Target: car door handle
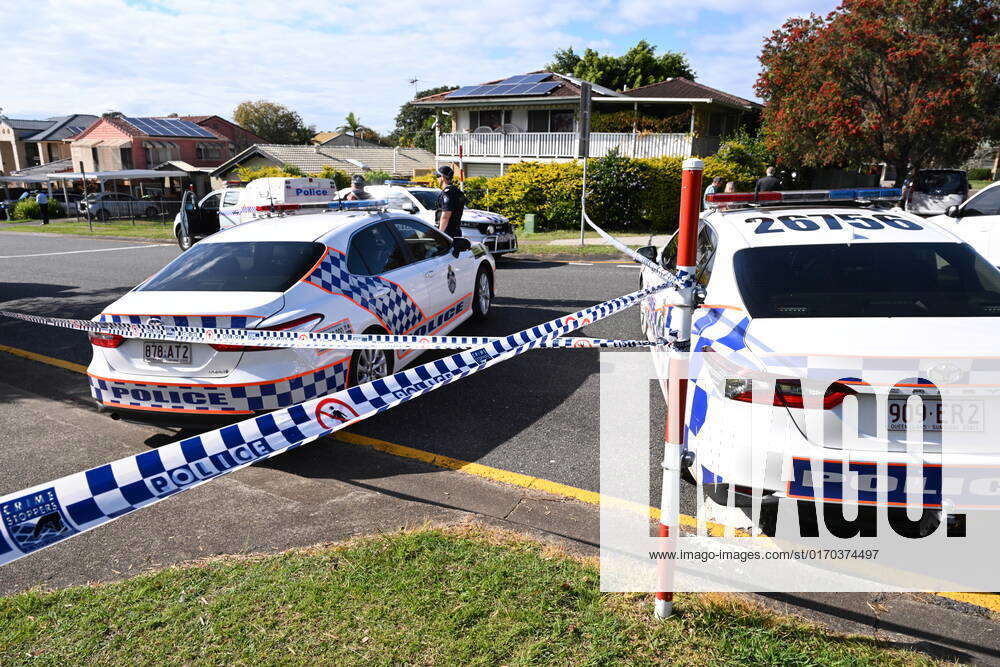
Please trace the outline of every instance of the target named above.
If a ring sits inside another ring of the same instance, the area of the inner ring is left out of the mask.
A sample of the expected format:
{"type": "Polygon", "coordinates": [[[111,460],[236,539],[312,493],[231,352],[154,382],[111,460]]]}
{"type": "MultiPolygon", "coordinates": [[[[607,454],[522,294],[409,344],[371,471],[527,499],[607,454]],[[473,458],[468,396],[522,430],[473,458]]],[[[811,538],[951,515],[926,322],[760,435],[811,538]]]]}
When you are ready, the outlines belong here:
{"type": "Polygon", "coordinates": [[[425,272],[424,277],[426,278],[430,278],[434,275],[435,271],[434,270],[430,270],[430,271],[425,272]]]}

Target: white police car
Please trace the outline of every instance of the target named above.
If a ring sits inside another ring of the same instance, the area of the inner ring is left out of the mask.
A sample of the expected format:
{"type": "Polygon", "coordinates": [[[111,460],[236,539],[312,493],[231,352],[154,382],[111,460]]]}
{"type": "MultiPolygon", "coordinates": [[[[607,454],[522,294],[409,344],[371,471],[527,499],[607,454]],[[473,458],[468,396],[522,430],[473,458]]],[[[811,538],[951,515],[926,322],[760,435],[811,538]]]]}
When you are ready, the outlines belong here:
{"type": "MultiPolygon", "coordinates": [[[[954,234],[917,216],[878,205],[877,200],[895,201],[899,190],[815,192],[766,192],[755,206],[753,194],[729,193],[714,196],[714,203],[726,207],[702,213],[697,243],[698,304],[692,318],[690,383],[687,396],[686,463],[705,485],[734,485],[738,500],[754,486],[775,497],[813,499],[822,476],[827,500],[853,499],[840,473],[840,459],[851,459],[860,503],[876,504],[876,492],[869,485],[879,463],[889,464],[889,505],[906,503],[905,462],[925,462],[925,475],[940,475],[942,436],[946,434],[952,463],[997,465],[997,391],[984,387],[977,358],[995,369],[1000,340],[1000,271],[954,234]],[[963,387],[961,398],[942,401],[942,387],[963,387]],[[945,361],[922,370],[920,358],[963,358],[967,361],[945,361]],[[892,376],[891,383],[868,382],[874,372],[892,376]],[[844,429],[856,416],[859,430],[856,437],[844,429]],[[770,455],[782,464],[760,468],[770,455]],[[906,402],[913,394],[923,398],[922,406],[906,402]],[[916,445],[923,449],[922,458],[906,451],[916,445]]],[[[679,295],[667,289],[646,299],[640,308],[643,331],[651,340],[669,333],[679,295]]],[[[674,270],[676,257],[676,235],[664,248],[641,248],[640,253],[674,270]]],[[[940,507],[941,484],[927,481],[924,507],[940,507]]],[[[644,267],[640,277],[645,286],[663,282],[654,272],[644,267]]]]}
{"type": "MultiPolygon", "coordinates": [[[[496,213],[475,209],[466,208],[463,212],[461,227],[463,235],[472,241],[482,243],[492,254],[497,256],[518,251],[517,239],[509,219],[496,213]]],[[[367,186],[364,190],[376,199],[387,199],[391,208],[405,211],[417,216],[433,225],[436,223],[437,201],[441,191],[437,188],[418,186],[402,181],[388,181],[386,185],[367,186]]],[[[338,192],[339,197],[346,197],[352,189],[346,188],[338,192]]]]}
{"type": "Polygon", "coordinates": [[[952,232],[970,244],[993,264],[1000,266],[1000,182],[994,182],[979,191],[966,201],[948,207],[944,214],[928,219],[952,232]]]}
{"type": "MultiPolygon", "coordinates": [[[[212,234],[101,312],[97,321],[183,326],[424,335],[445,334],[469,318],[489,314],[495,287],[495,264],[486,249],[465,239],[452,239],[413,216],[386,210],[384,201],[282,206],[279,213],[212,234]]],[[[214,419],[277,409],[323,394],[383,377],[412,362],[421,351],[274,349],[209,344],[169,343],[91,334],[94,355],[88,369],[92,394],[100,406],[118,416],[182,424],[184,417],[207,415],[214,419]]]]}

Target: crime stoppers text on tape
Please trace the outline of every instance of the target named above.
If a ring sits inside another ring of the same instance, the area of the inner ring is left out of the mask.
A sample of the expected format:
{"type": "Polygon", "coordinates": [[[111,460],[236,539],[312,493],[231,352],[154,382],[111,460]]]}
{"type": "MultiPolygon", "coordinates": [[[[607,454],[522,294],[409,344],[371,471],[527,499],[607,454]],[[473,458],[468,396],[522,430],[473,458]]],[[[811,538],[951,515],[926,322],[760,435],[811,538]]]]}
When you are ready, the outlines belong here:
{"type": "MultiPolygon", "coordinates": [[[[346,334],[284,330],[262,330],[235,328],[209,328],[95,321],[34,315],[9,311],[0,311],[0,315],[34,323],[81,331],[161,341],[268,347],[315,349],[411,349],[440,350],[469,349],[501,341],[504,337],[462,336],[429,336],[370,334],[346,334]]],[[[629,348],[654,346],[655,342],[636,340],[618,340],[580,337],[564,338],[557,337],[545,340],[539,347],[564,348],[629,348]]]]}
{"type": "Polygon", "coordinates": [[[103,465],[0,497],[0,565],[8,563],[191,488],[302,445],[464,377],[543,345],[545,341],[561,336],[626,309],[648,295],[669,286],[662,284],[631,293],[498,339],[487,344],[396,373],[391,376],[314,399],[103,465]]]}

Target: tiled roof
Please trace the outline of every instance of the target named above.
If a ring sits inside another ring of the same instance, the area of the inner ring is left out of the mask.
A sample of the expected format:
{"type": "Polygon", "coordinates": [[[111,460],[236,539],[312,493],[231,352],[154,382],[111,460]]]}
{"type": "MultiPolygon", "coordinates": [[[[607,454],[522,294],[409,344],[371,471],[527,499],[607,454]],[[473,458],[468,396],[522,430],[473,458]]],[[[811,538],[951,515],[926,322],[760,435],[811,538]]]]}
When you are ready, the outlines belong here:
{"type": "Polygon", "coordinates": [[[0,118],[4,122],[9,125],[12,129],[19,130],[42,130],[46,129],[55,123],[55,120],[34,120],[24,119],[0,118]]]}
{"type": "Polygon", "coordinates": [[[26,141],[56,141],[68,139],[78,134],[98,120],[98,116],[82,114],[75,114],[57,118],[50,126],[26,139],[26,141]]]}
{"type": "Polygon", "coordinates": [[[747,108],[763,108],[760,104],[710,87],[682,77],[674,77],[663,81],[625,91],[625,95],[632,97],[670,98],[689,99],[703,99],[707,98],[720,103],[747,108]]]}
{"type": "Polygon", "coordinates": [[[64,172],[72,170],[71,160],[68,158],[39,165],[37,165],[25,168],[9,174],[9,176],[44,176],[50,173],[64,172]]]}
{"type": "MultiPolygon", "coordinates": [[[[561,74],[553,73],[552,76],[561,84],[545,95],[537,96],[514,96],[499,98],[506,100],[521,100],[533,98],[542,102],[547,99],[555,97],[562,97],[579,98],[581,89],[580,84],[581,80],[561,74]]],[[[438,102],[448,100],[448,95],[455,89],[416,99],[416,103],[438,102]]],[[[619,93],[592,83],[595,94],[608,95],[619,95],[619,93]]],[[[463,102],[472,105],[476,104],[483,100],[490,100],[494,102],[497,98],[481,97],[483,98],[461,98],[463,102]]],[[[483,82],[477,85],[487,85],[500,83],[504,78],[491,81],[483,82]]]]}
{"type": "MultiPolygon", "coordinates": [[[[352,175],[370,170],[382,170],[393,173],[393,148],[385,147],[372,148],[368,147],[336,147],[305,145],[256,144],[216,168],[213,174],[217,175],[228,171],[257,154],[270,158],[278,165],[294,165],[306,173],[317,173],[327,166],[342,170],[352,175]]],[[[413,170],[427,168],[433,169],[436,165],[434,155],[426,150],[415,148],[399,148],[396,157],[396,173],[403,175],[412,174],[413,170]]]]}
{"type": "Polygon", "coordinates": [[[334,139],[342,135],[342,132],[332,131],[324,131],[318,133],[312,137],[312,142],[316,144],[322,144],[329,140],[334,139]]]}

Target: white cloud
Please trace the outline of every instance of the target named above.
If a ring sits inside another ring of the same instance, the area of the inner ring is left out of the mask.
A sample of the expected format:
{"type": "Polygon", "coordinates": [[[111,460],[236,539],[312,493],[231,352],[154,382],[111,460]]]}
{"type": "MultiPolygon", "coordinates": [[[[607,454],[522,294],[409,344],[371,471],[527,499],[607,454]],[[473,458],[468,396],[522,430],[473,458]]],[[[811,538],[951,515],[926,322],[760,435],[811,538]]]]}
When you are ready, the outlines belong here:
{"type": "Polygon", "coordinates": [[[113,108],[130,114],[215,113],[226,116],[244,99],[270,99],[292,107],[319,129],[333,129],[350,110],[377,129],[389,129],[398,107],[413,94],[407,80],[418,76],[421,86],[470,83],[532,70],[545,63],[555,49],[572,44],[614,51],[608,44],[621,43],[619,31],[648,33],[648,42],[688,53],[702,81],[739,94],[748,94],[754,77],[760,36],[779,24],[796,3],[785,0],[760,0],[755,7],[737,10],[727,1],[628,0],[582,3],[566,0],[487,0],[478,3],[434,5],[410,0],[318,3],[314,0],[135,0],[62,0],[58,3],[18,0],[0,16],[0,29],[7,37],[3,112],[12,116],[43,116],[70,113],[99,113],[113,108]],[[754,28],[727,35],[705,28],[705,16],[719,13],[755,16],[754,28]],[[703,37],[676,44],[666,35],[678,28],[703,37]]]}

